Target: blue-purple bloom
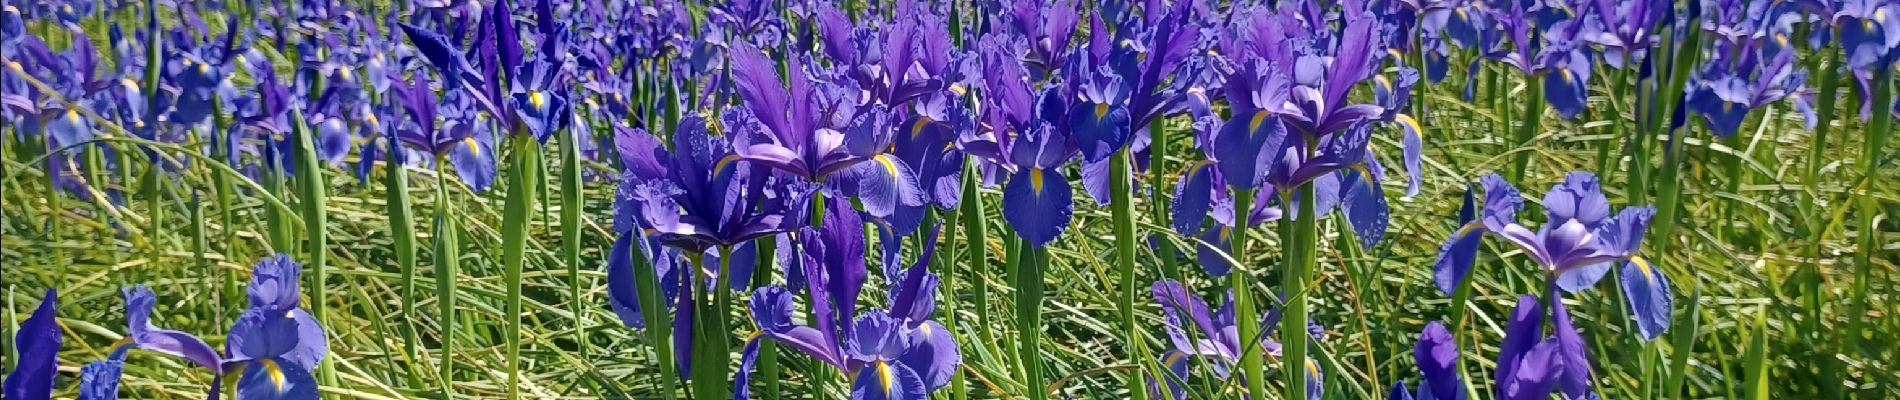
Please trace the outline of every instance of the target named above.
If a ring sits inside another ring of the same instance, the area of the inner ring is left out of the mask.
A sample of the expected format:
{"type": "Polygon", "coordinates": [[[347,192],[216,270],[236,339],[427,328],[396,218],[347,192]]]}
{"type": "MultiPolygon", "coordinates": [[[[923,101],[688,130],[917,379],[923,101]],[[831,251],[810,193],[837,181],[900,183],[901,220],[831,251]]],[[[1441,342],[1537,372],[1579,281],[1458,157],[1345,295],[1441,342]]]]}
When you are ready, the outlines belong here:
{"type": "MultiPolygon", "coordinates": [[[[1226,300],[1218,310],[1210,310],[1209,305],[1180,282],[1164,280],[1153,284],[1151,288],[1152,296],[1164,312],[1163,316],[1173,348],[1163,353],[1160,364],[1175,376],[1166,377],[1174,398],[1182,398],[1189,378],[1186,364],[1190,358],[1199,357],[1211,362],[1217,377],[1224,381],[1237,371],[1244,343],[1239,336],[1231,291],[1226,295],[1226,300]]],[[[1280,358],[1281,345],[1270,338],[1279,325],[1280,313],[1278,308],[1271,310],[1258,321],[1261,334],[1258,345],[1269,358],[1280,358]]],[[[1309,357],[1305,363],[1308,399],[1322,398],[1323,375],[1317,362],[1309,357]]],[[[1309,321],[1308,334],[1318,339],[1324,336],[1324,330],[1309,321]]],[[[1155,377],[1150,376],[1150,393],[1159,393],[1155,377]]],[[[1262,379],[1254,377],[1241,377],[1241,379],[1262,379]]]]}
{"type": "Polygon", "coordinates": [[[54,380],[57,374],[57,355],[64,337],[56,320],[57,291],[49,288],[31,316],[21,323],[14,336],[12,344],[16,351],[15,364],[6,377],[2,392],[7,399],[37,400],[51,398],[54,380]]]}
{"type": "Polygon", "coordinates": [[[806,290],[810,296],[813,325],[797,324],[793,317],[794,293],[779,285],[766,286],[755,291],[748,305],[751,317],[760,330],[748,336],[734,386],[735,399],[748,398],[751,375],[762,340],[769,339],[803,353],[852,377],[851,399],[926,399],[934,390],[946,386],[962,361],[956,343],[944,326],[931,319],[939,279],[926,269],[931,261],[935,240],[928,240],[918,259],[893,284],[887,309],[857,312],[859,294],[867,276],[863,224],[842,199],[832,198],[821,228],[804,228],[798,237],[801,250],[790,267],[804,270],[806,290]]]}

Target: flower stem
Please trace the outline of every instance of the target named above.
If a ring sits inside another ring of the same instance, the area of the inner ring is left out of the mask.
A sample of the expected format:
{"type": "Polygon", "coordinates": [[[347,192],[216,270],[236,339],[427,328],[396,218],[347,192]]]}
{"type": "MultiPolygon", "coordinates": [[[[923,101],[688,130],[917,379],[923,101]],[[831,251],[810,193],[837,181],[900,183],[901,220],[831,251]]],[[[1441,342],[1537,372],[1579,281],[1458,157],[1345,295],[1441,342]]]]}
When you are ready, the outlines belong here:
{"type": "Polygon", "coordinates": [[[654,353],[654,358],[659,365],[662,399],[676,399],[675,383],[680,379],[674,358],[671,321],[667,313],[668,306],[664,302],[664,296],[655,270],[653,266],[652,254],[645,254],[645,242],[632,246],[635,253],[631,258],[635,263],[633,268],[638,300],[646,328],[646,338],[654,353]]]}
{"type": "Polygon", "coordinates": [[[583,168],[580,156],[580,135],[565,135],[560,137],[562,158],[560,182],[561,192],[560,223],[563,239],[563,262],[566,266],[569,279],[570,312],[576,322],[573,328],[573,339],[578,357],[582,359],[586,358],[587,344],[582,315],[583,294],[580,270],[582,243],[583,239],[580,220],[582,187],[580,170],[583,168]]]}
{"type": "Polygon", "coordinates": [[[1026,387],[1026,392],[1030,400],[1044,400],[1048,398],[1047,387],[1042,371],[1042,357],[1040,351],[1042,332],[1042,314],[1039,308],[1045,294],[1043,274],[1048,257],[1047,249],[1029,244],[1025,241],[1022,245],[1023,260],[1016,263],[1018,267],[1018,297],[1016,303],[1018,322],[1019,355],[1022,367],[1022,378],[1026,387]]]}
{"type": "MultiPolygon", "coordinates": [[[[1121,281],[1121,291],[1118,304],[1125,337],[1130,345],[1126,349],[1131,352],[1131,358],[1138,357],[1138,350],[1142,348],[1141,329],[1135,318],[1134,301],[1136,297],[1137,278],[1135,273],[1136,239],[1135,235],[1133,201],[1131,192],[1132,170],[1127,148],[1114,152],[1110,159],[1110,178],[1111,204],[1118,276],[1121,281]]],[[[1147,394],[1140,369],[1130,369],[1126,377],[1130,398],[1138,400],[1145,399],[1147,394]]]]}
{"type": "Polygon", "coordinates": [[[452,389],[454,367],[456,320],[456,299],[458,272],[461,255],[459,240],[461,232],[457,226],[449,195],[448,182],[444,176],[443,161],[438,157],[436,178],[435,243],[435,272],[440,340],[442,345],[439,378],[443,399],[451,399],[455,396],[452,389]]]}
{"type": "MultiPolygon", "coordinates": [[[[402,273],[401,281],[400,312],[403,317],[401,332],[403,336],[405,360],[412,365],[417,362],[417,336],[415,322],[418,318],[416,314],[416,289],[417,261],[415,229],[411,217],[412,209],[406,167],[402,164],[398,147],[391,145],[384,154],[385,168],[385,199],[388,206],[390,235],[395,258],[402,273]]],[[[394,144],[394,138],[390,138],[390,143],[394,144]]]]}
{"type": "Polygon", "coordinates": [[[1238,335],[1241,341],[1241,363],[1249,397],[1256,399],[1265,399],[1267,392],[1264,379],[1264,350],[1259,346],[1260,338],[1259,316],[1252,289],[1249,284],[1247,275],[1251,269],[1246,267],[1247,226],[1255,199],[1256,189],[1247,188],[1234,190],[1234,220],[1237,227],[1232,235],[1230,252],[1237,262],[1228,275],[1229,287],[1234,298],[1236,321],[1249,321],[1254,323],[1237,323],[1238,335]]]}
{"type": "Polygon", "coordinates": [[[1529,166],[1530,157],[1535,150],[1531,143],[1541,128],[1542,115],[1545,108],[1542,80],[1535,76],[1527,76],[1526,82],[1527,90],[1525,107],[1523,113],[1518,116],[1521,124],[1517,128],[1513,142],[1519,147],[1514,150],[1511,173],[1511,182],[1522,182],[1529,166]]]}
{"type": "Polygon", "coordinates": [[[510,136],[513,142],[509,181],[503,217],[503,281],[506,288],[504,317],[506,322],[505,341],[505,355],[509,378],[506,391],[510,400],[520,399],[520,348],[522,301],[522,274],[527,240],[536,197],[535,192],[538,179],[535,175],[536,166],[540,161],[540,143],[524,131],[510,136]]]}
{"type": "Polygon", "coordinates": [[[1284,398],[1289,399],[1306,398],[1306,360],[1308,336],[1306,327],[1308,319],[1306,285],[1315,263],[1318,236],[1317,232],[1316,197],[1314,184],[1309,182],[1302,185],[1295,191],[1299,212],[1294,216],[1291,241],[1284,244],[1289,250],[1288,270],[1283,276],[1282,290],[1286,292],[1285,311],[1280,322],[1281,339],[1283,348],[1282,367],[1287,381],[1284,398]]]}

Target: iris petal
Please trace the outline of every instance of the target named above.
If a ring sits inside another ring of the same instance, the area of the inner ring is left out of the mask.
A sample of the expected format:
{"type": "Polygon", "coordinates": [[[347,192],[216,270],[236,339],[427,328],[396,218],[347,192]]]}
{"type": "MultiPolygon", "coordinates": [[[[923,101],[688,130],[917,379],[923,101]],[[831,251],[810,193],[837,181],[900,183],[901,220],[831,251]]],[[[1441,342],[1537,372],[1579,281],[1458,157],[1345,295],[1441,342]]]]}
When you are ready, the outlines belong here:
{"type": "Polygon", "coordinates": [[[48,289],[33,313],[20,325],[15,333],[13,345],[17,351],[16,363],[4,382],[4,397],[23,399],[46,399],[51,397],[55,377],[57,373],[57,357],[63,338],[56,320],[57,297],[56,290],[48,289]]]}
{"type": "Polygon", "coordinates": [[[1070,222],[1073,206],[1073,199],[1070,185],[1060,172],[1038,168],[1026,168],[1012,176],[1004,189],[1003,217],[1022,238],[1039,247],[1047,245],[1067,229],[1070,222]]]}
{"type": "Polygon", "coordinates": [[[1647,340],[1653,340],[1658,337],[1671,325],[1673,305],[1672,290],[1665,274],[1642,257],[1633,257],[1628,261],[1624,262],[1619,275],[1629,309],[1643,338],[1647,340]]]}

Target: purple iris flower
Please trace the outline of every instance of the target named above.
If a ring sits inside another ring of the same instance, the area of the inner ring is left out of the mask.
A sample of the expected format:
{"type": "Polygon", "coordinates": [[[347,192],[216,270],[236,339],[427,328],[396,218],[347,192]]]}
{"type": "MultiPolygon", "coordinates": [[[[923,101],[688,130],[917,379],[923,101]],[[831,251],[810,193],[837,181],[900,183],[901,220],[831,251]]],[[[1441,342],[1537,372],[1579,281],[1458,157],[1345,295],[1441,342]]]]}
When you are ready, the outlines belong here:
{"type": "Polygon", "coordinates": [[[439,100],[429,85],[425,74],[416,74],[414,85],[393,78],[390,83],[391,93],[397,97],[410,121],[396,128],[395,137],[397,141],[437,157],[445,157],[458,176],[475,191],[482,192],[493,183],[497,168],[495,141],[485,114],[473,108],[465,92],[451,91],[446,99],[439,100]],[[439,126],[437,121],[438,105],[443,107],[444,121],[439,126]]]}
{"type": "Polygon", "coordinates": [[[123,371],[124,361],[115,359],[106,359],[92,362],[82,367],[79,390],[79,400],[119,400],[118,390],[123,371]]]}
{"type": "Polygon", "coordinates": [[[1444,325],[1437,321],[1431,321],[1420,334],[1414,349],[1414,357],[1422,376],[1418,384],[1416,395],[1406,390],[1404,381],[1396,382],[1388,399],[1433,400],[1463,400],[1467,398],[1467,391],[1458,369],[1459,349],[1454,337],[1444,325]]]}
{"type": "Polygon", "coordinates": [[[769,339],[808,355],[852,377],[851,399],[925,399],[934,391],[948,384],[962,360],[952,333],[930,317],[935,311],[934,293],[941,281],[927,269],[934,252],[935,228],[917,260],[893,284],[886,309],[858,312],[859,292],[867,275],[863,225],[844,199],[832,198],[822,228],[803,228],[798,256],[788,268],[803,269],[815,325],[797,324],[793,318],[794,294],[780,285],[766,286],[755,291],[749,303],[752,318],[760,330],[748,336],[742,355],[742,365],[734,382],[735,399],[748,398],[751,375],[762,340],[769,339]]]}
{"type": "Polygon", "coordinates": [[[1527,253],[1556,287],[1568,292],[1579,292],[1594,286],[1610,268],[1620,266],[1621,284],[1628,295],[1628,307],[1645,339],[1658,337],[1670,325],[1672,301],[1667,276],[1639,254],[1643,234],[1655,211],[1649,207],[1626,207],[1614,215],[1595,175],[1584,172],[1573,172],[1548,192],[1542,201],[1548,218],[1541,228],[1534,232],[1516,222],[1516,212],[1523,202],[1520,193],[1501,177],[1494,174],[1481,179],[1485,197],[1481,215],[1469,191],[1460,214],[1461,227],[1442,246],[1435,267],[1435,282],[1441,293],[1451,294],[1466,277],[1475,258],[1478,239],[1487,233],[1498,235],[1527,253]]]}
{"type": "MultiPolygon", "coordinates": [[[[637,219],[640,226],[653,228],[665,243],[693,253],[701,253],[713,247],[737,245],[758,237],[786,230],[787,196],[767,197],[766,192],[769,171],[735,154],[726,138],[711,136],[705,119],[696,115],[690,115],[682,119],[672,136],[673,144],[671,151],[664,151],[655,146],[645,147],[645,151],[623,156],[640,158],[629,162],[641,167],[630,167],[622,179],[623,196],[641,207],[637,219]]],[[[636,136],[645,136],[645,132],[628,132],[636,136]]],[[[726,126],[734,126],[729,118],[726,126]]]]}
{"type": "Polygon", "coordinates": [[[56,321],[57,295],[56,289],[48,289],[33,313],[21,323],[14,336],[12,343],[16,351],[15,364],[7,375],[0,393],[9,399],[51,399],[58,365],[57,356],[64,338],[56,321]]]}
{"type": "Polygon", "coordinates": [[[1082,13],[1077,10],[1076,0],[1013,0],[1002,6],[1008,7],[1008,17],[997,16],[992,24],[998,26],[1006,26],[1017,35],[1027,39],[1027,51],[1022,61],[1030,70],[1040,75],[1056,69],[1067,57],[1070,42],[1074,35],[1082,13]]]}
{"type": "MultiPolygon", "coordinates": [[[[1805,73],[1794,69],[1794,51],[1771,51],[1753,40],[1730,46],[1718,46],[1718,50],[1689,89],[1688,106],[1692,112],[1703,117],[1711,131],[1721,137],[1735,136],[1750,111],[1784,99],[1791,99],[1804,114],[1813,115],[1813,110],[1804,96],[1797,95],[1805,80],[1805,73]]],[[[1811,125],[1815,119],[1811,117],[1806,119],[1811,125]]]]}
{"type": "MultiPolygon", "coordinates": [[[[108,357],[108,361],[122,361],[127,351],[136,348],[183,358],[220,376],[237,375],[237,399],[317,399],[317,385],[311,372],[328,352],[323,329],[310,314],[299,307],[297,285],[301,266],[282,254],[263,259],[253,267],[253,279],[248,288],[250,305],[239,317],[226,336],[226,351],[222,355],[198,338],[187,333],[159,328],[150,323],[157,296],[143,285],[124,289],[130,334],[108,357]]],[[[111,374],[87,385],[102,392],[116,387],[116,374],[111,374]]],[[[216,393],[224,380],[217,379],[211,390],[216,393]]]]}
{"type": "Polygon", "coordinates": [[[907,165],[915,166],[924,204],[911,206],[900,203],[892,215],[886,218],[899,235],[908,235],[922,225],[924,207],[934,206],[944,209],[954,209],[960,200],[962,170],[966,156],[963,151],[955,147],[958,138],[975,130],[976,121],[972,112],[966,105],[965,97],[952,91],[940,91],[920,97],[914,104],[915,115],[898,127],[902,130],[894,137],[893,154],[907,165]]]}
{"type": "Polygon", "coordinates": [[[1639,0],[1618,2],[1610,0],[1594,0],[1596,12],[1591,14],[1598,18],[1585,20],[1584,36],[1586,40],[1604,46],[1603,61],[1613,68],[1622,68],[1645,59],[1650,48],[1656,45],[1657,34],[1654,30],[1673,6],[1671,2],[1656,0],[1639,0]]]}
{"type": "Polygon", "coordinates": [[[815,17],[826,54],[854,80],[862,90],[868,91],[873,101],[893,107],[904,104],[924,94],[945,88],[945,81],[940,78],[947,66],[950,38],[942,19],[928,8],[909,2],[901,2],[891,20],[876,28],[858,27],[846,16],[845,12],[828,3],[820,3],[815,17]]]}
{"type": "MultiPolygon", "coordinates": [[[[1178,281],[1162,280],[1151,285],[1152,296],[1163,311],[1169,339],[1173,347],[1162,355],[1160,364],[1174,376],[1165,377],[1174,398],[1184,398],[1184,388],[1189,378],[1188,363],[1194,358],[1201,358],[1210,362],[1219,380],[1229,379],[1238,369],[1243,343],[1239,336],[1231,291],[1219,310],[1211,310],[1206,302],[1178,281]]],[[[1281,355],[1281,345],[1271,338],[1279,325],[1280,313],[1276,307],[1259,320],[1261,336],[1258,345],[1269,358],[1278,359],[1281,355]]],[[[1308,399],[1320,399],[1323,393],[1323,373],[1314,359],[1309,356],[1305,363],[1308,399]]],[[[1323,329],[1309,322],[1308,333],[1316,340],[1324,337],[1323,329]]],[[[1157,394],[1159,389],[1153,382],[1155,377],[1150,376],[1150,392],[1157,394]]],[[[1240,379],[1257,379],[1251,376],[1240,379]]]]}
{"type": "Polygon", "coordinates": [[[1840,42],[1847,52],[1849,67],[1857,71],[1870,71],[1878,65],[1892,64],[1894,58],[1893,53],[1900,50],[1900,14],[1900,6],[1890,1],[1874,0],[1844,0],[1841,8],[1832,18],[1840,29],[1840,42]]]}
{"type": "MultiPolygon", "coordinates": [[[[1560,383],[1569,384],[1579,377],[1587,388],[1589,376],[1570,377],[1571,363],[1581,361],[1587,373],[1588,359],[1573,359],[1565,344],[1565,337],[1576,337],[1574,328],[1567,326],[1568,316],[1564,312],[1557,337],[1545,338],[1543,334],[1545,314],[1536,296],[1526,295],[1520,298],[1507,326],[1505,340],[1500,344],[1496,374],[1496,391],[1499,399],[1518,400],[1547,399],[1560,383]],[[1564,330],[1570,330],[1569,335],[1562,334],[1564,330]]],[[[1561,309],[1561,300],[1552,305],[1561,309]]]]}
{"type": "Polygon", "coordinates": [[[1077,151],[1068,146],[1069,138],[1047,123],[1043,123],[1017,136],[1009,146],[1008,162],[1016,168],[1003,189],[1003,217],[1022,238],[1039,247],[1047,245],[1067,229],[1072,216],[1074,201],[1073,192],[1069,182],[1060,169],[1077,151]]]}
{"type": "Polygon", "coordinates": [[[733,134],[737,156],[814,182],[825,182],[833,173],[843,173],[854,184],[866,210],[877,217],[889,217],[899,205],[913,206],[922,205],[921,191],[909,165],[888,152],[893,131],[887,124],[888,113],[883,106],[857,104],[855,91],[831,82],[814,83],[804,68],[805,63],[796,59],[788,60],[789,86],[783,85],[774,63],[761,50],[741,42],[731,50],[734,81],[742,98],[763,129],[755,130],[736,127],[733,134]]]}

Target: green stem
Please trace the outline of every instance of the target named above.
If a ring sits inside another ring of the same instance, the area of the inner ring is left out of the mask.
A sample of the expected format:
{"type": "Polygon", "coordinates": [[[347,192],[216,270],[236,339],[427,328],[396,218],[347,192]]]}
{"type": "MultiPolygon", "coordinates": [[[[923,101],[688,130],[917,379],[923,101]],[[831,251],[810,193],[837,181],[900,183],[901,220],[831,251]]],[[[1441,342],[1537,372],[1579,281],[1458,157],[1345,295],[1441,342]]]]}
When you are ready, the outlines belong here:
{"type": "MultiPolygon", "coordinates": [[[[762,393],[776,395],[781,393],[780,368],[778,361],[777,343],[773,340],[759,341],[756,378],[760,383],[762,393]]],[[[776,267],[777,235],[766,235],[755,240],[755,245],[757,268],[753,274],[750,288],[754,290],[771,284],[776,267]]]]}
{"type": "Polygon", "coordinates": [[[435,220],[436,224],[434,258],[438,309],[440,324],[439,332],[441,344],[439,381],[442,397],[449,400],[454,397],[453,385],[456,321],[456,299],[459,264],[461,256],[460,235],[452,209],[454,204],[449,197],[448,181],[444,176],[443,160],[438,158],[436,171],[435,220]]]}
{"type": "Polygon", "coordinates": [[[1030,400],[1046,400],[1048,396],[1046,383],[1042,371],[1042,356],[1040,350],[1042,331],[1042,313],[1040,308],[1045,292],[1043,275],[1048,258],[1047,249],[1029,244],[1025,241],[1022,245],[1025,259],[1018,263],[1018,298],[1016,304],[1018,321],[1018,344],[1020,348],[1018,353],[1022,364],[1022,378],[1026,388],[1026,392],[1030,400]]]}
{"type": "Polygon", "coordinates": [[[674,358],[671,320],[665,311],[669,308],[664,301],[656,271],[652,267],[650,255],[645,253],[644,243],[633,246],[634,274],[637,294],[646,328],[645,332],[648,343],[654,353],[654,358],[659,365],[663,398],[672,399],[676,397],[675,383],[680,379],[674,358]]]}
{"type": "Polygon", "coordinates": [[[1860,349],[1864,340],[1862,332],[1869,318],[1865,315],[1868,308],[1868,292],[1873,279],[1873,255],[1882,249],[1881,230],[1875,223],[1875,215],[1881,213],[1880,202],[1872,193],[1872,180],[1878,176],[1881,155],[1887,150],[1886,143],[1893,130],[1893,118],[1890,108],[1893,103],[1893,65],[1882,63],[1873,75],[1871,92],[1872,108],[1866,133],[1868,137],[1860,155],[1862,184],[1856,185],[1856,191],[1864,192],[1856,195],[1858,248],[1855,254],[1855,272],[1851,298],[1853,302],[1848,315],[1849,326],[1839,344],[1843,355],[1853,349],[1860,349]]]}
{"type": "MultiPolygon", "coordinates": [[[[968,270],[966,274],[971,280],[971,307],[975,312],[978,327],[991,327],[996,326],[991,318],[991,310],[989,306],[989,284],[981,278],[988,272],[987,257],[987,223],[983,216],[985,208],[982,199],[978,194],[978,176],[980,172],[974,159],[965,164],[962,176],[963,189],[961,193],[960,212],[963,221],[965,254],[968,270]]],[[[994,338],[993,329],[975,329],[980,342],[989,344],[1000,343],[994,338]]]]}
{"type": "MultiPolygon", "coordinates": [[[[323,168],[318,158],[312,131],[306,125],[301,112],[292,111],[292,127],[300,153],[297,158],[303,186],[304,223],[311,256],[304,265],[312,271],[310,308],[313,317],[321,324],[326,322],[328,261],[327,232],[326,185],[323,168]]],[[[316,369],[325,384],[334,386],[336,382],[333,369],[328,367],[334,358],[326,358],[316,369]]]]}
{"type": "Polygon", "coordinates": [[[1804,181],[1809,197],[1807,217],[1811,239],[1808,244],[1806,261],[1802,265],[1801,281],[1804,289],[1801,294],[1809,314],[1803,321],[1802,332],[1819,333],[1823,299],[1826,294],[1820,288],[1821,279],[1818,262],[1820,258],[1823,232],[1826,228],[1820,204],[1825,198],[1820,191],[1820,167],[1825,164],[1826,143],[1831,128],[1831,124],[1837,113],[1836,104],[1839,98],[1841,52],[1834,47],[1825,47],[1825,58],[1819,72],[1822,76],[1818,94],[1817,119],[1804,176],[1804,181]]]}
{"type": "MultiPolygon", "coordinates": [[[[699,309],[695,313],[696,322],[694,347],[695,361],[692,365],[694,394],[697,399],[730,399],[730,383],[728,374],[731,362],[729,337],[730,331],[727,324],[727,310],[731,291],[728,287],[728,272],[731,255],[731,246],[719,246],[720,258],[714,285],[703,293],[696,305],[699,309]]],[[[694,265],[703,265],[703,261],[697,261],[694,265]]],[[[691,282],[701,282],[697,277],[691,282]]],[[[701,270],[695,267],[695,275],[701,270]]]]}
{"type": "Polygon", "coordinates": [[[413,365],[417,362],[417,337],[415,323],[417,319],[415,303],[417,286],[416,281],[417,270],[416,235],[411,215],[412,211],[407,172],[400,159],[400,149],[392,146],[385,153],[385,188],[388,207],[391,237],[397,263],[402,272],[400,310],[404,318],[401,326],[404,343],[405,360],[413,365]]]}
{"type": "Polygon", "coordinates": [[[1299,212],[1293,221],[1291,242],[1287,242],[1290,255],[1287,272],[1283,275],[1282,289],[1286,292],[1286,303],[1280,328],[1283,349],[1282,366],[1287,381],[1284,399],[1303,399],[1306,393],[1307,343],[1310,337],[1307,332],[1308,315],[1306,285],[1315,265],[1317,242],[1316,196],[1313,183],[1302,184],[1296,191],[1299,212]]]}
{"type": "Polygon", "coordinates": [[[536,164],[540,163],[540,143],[523,131],[510,136],[513,142],[512,151],[513,160],[510,166],[510,177],[503,218],[503,280],[506,288],[504,317],[506,322],[505,341],[505,355],[509,378],[506,391],[510,400],[520,399],[521,372],[519,363],[522,307],[522,272],[525,259],[526,243],[530,228],[529,224],[533,213],[537,180],[535,176],[536,164]]]}
{"type": "MultiPolygon", "coordinates": [[[[1228,275],[1229,288],[1233,292],[1236,321],[1259,321],[1259,315],[1248,275],[1252,269],[1246,267],[1248,235],[1246,231],[1250,213],[1255,201],[1256,188],[1234,189],[1235,219],[1236,226],[1231,239],[1231,255],[1237,262],[1228,275]]],[[[1267,391],[1264,379],[1264,349],[1260,348],[1261,332],[1257,323],[1237,323],[1238,335],[1241,341],[1241,366],[1249,397],[1256,399],[1265,399],[1267,391]]]]}
{"type": "Polygon", "coordinates": [[[582,193],[580,148],[581,134],[561,136],[562,169],[560,178],[561,194],[560,222],[563,238],[563,260],[566,265],[569,278],[570,311],[575,323],[573,330],[573,337],[579,358],[585,359],[588,347],[583,323],[586,319],[582,318],[583,288],[580,271],[582,242],[583,241],[580,218],[582,193]]]}
{"type": "Polygon", "coordinates": [[[1539,76],[1527,75],[1526,80],[1527,91],[1524,111],[1519,117],[1521,124],[1517,128],[1513,142],[1519,147],[1514,150],[1511,173],[1511,181],[1516,182],[1522,182],[1529,164],[1530,157],[1535,150],[1531,143],[1540,129],[1545,103],[1542,81],[1539,76]]]}
{"type": "MultiPolygon", "coordinates": [[[[1124,335],[1129,344],[1128,351],[1140,354],[1142,327],[1137,324],[1134,307],[1136,295],[1137,279],[1135,272],[1136,239],[1135,235],[1133,201],[1131,191],[1132,169],[1127,148],[1114,152],[1110,159],[1110,178],[1111,205],[1115,243],[1116,261],[1121,292],[1118,304],[1124,335]]],[[[1145,399],[1147,391],[1138,367],[1129,371],[1126,382],[1131,399],[1145,399]]]]}

